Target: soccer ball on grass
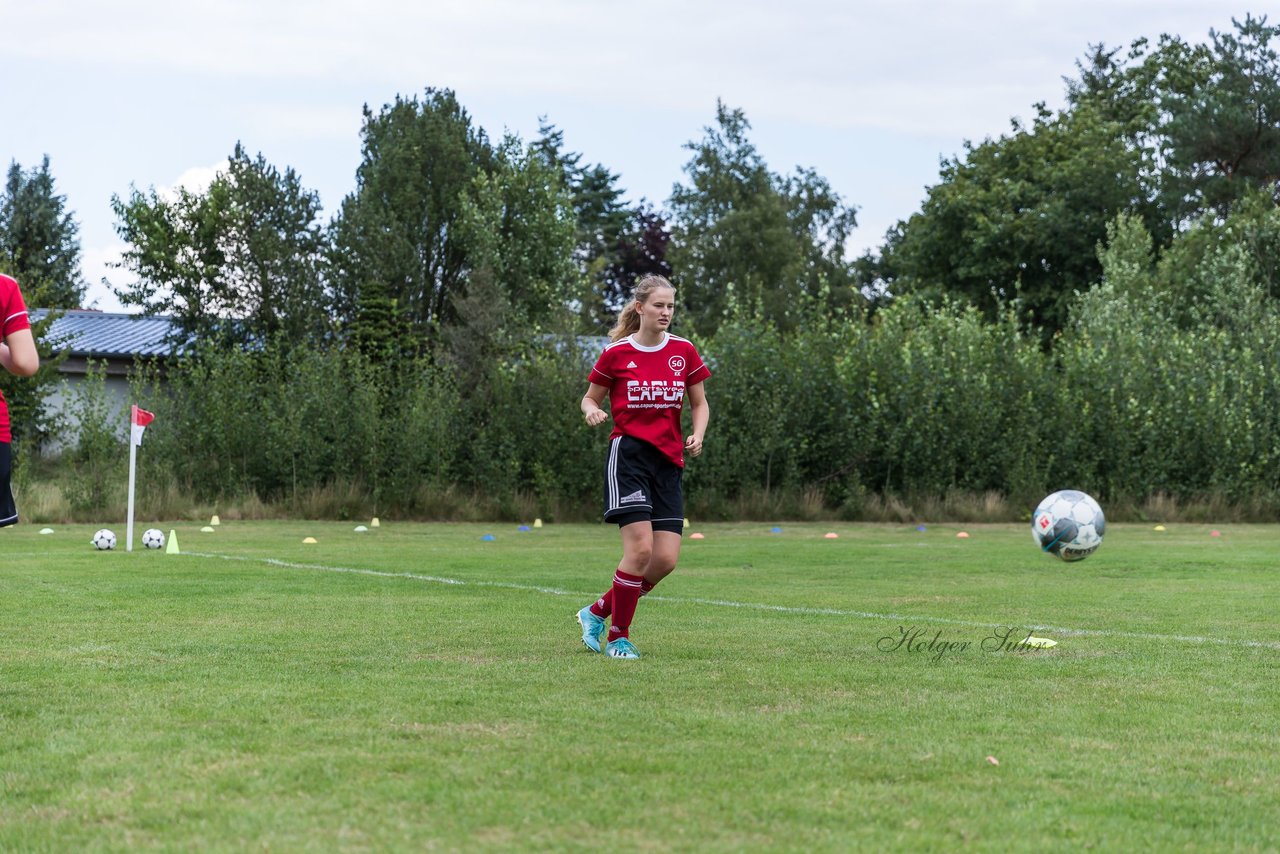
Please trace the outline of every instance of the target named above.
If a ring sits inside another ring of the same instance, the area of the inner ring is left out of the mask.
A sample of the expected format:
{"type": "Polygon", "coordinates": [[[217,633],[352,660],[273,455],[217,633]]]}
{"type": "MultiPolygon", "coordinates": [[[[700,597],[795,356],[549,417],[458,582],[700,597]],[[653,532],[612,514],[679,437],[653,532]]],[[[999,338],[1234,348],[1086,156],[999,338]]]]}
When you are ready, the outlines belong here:
{"type": "Polygon", "coordinates": [[[164,533],[158,529],[153,528],[145,531],[142,536],[142,543],[146,549],[158,549],[163,547],[165,543],[164,533]]]}
{"type": "Polygon", "coordinates": [[[1104,514],[1097,502],[1087,494],[1076,490],[1062,490],[1053,493],[1041,501],[1033,514],[1032,525],[1033,538],[1041,550],[1068,562],[1082,560],[1094,552],[1101,544],[1105,529],[1104,514]]]}
{"type": "Polygon", "coordinates": [[[110,529],[99,529],[93,536],[91,541],[96,550],[110,550],[115,548],[116,542],[116,536],[110,529]]]}

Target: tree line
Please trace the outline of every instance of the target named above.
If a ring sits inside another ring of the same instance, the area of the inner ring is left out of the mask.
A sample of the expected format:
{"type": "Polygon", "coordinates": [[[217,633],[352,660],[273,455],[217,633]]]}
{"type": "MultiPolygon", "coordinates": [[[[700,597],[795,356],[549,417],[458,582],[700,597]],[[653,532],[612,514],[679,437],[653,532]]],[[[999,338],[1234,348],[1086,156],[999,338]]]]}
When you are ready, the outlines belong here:
{"type": "MultiPolygon", "coordinates": [[[[582,375],[575,336],[601,334],[637,276],[654,271],[674,278],[681,302],[680,326],[717,362],[716,433],[732,438],[704,471],[725,496],[751,489],[817,489],[831,506],[849,506],[860,494],[965,488],[1031,492],[1065,479],[1132,496],[1146,489],[1258,495],[1266,484],[1255,475],[1177,471],[1138,451],[1104,467],[1102,456],[1065,450],[1132,440],[1143,431],[1112,420],[1131,403],[1115,395],[1172,340],[1187,349],[1163,368],[1165,380],[1203,388],[1209,364],[1236,377],[1223,393],[1271,394],[1268,375],[1246,382],[1243,364],[1207,346],[1244,347],[1254,360],[1272,356],[1263,338],[1280,286],[1280,66],[1267,18],[1247,16],[1200,44],[1169,35],[1120,49],[1092,45],[1067,82],[1066,101],[946,159],[920,210],[898,223],[874,252],[846,257],[857,212],[812,168],[775,173],[752,144],[747,116],[722,102],[700,138],[690,141],[683,177],[664,204],[626,202],[617,174],[565,148],[563,131],[544,121],[536,140],[488,139],[450,90],[430,89],[365,112],[356,184],[329,221],[299,175],[235,144],[226,169],[204,190],[135,191],[112,200],[133,283],[118,291],[125,304],[174,316],[199,346],[171,379],[225,368],[215,354],[235,350],[247,376],[273,377],[265,368],[335,359],[377,391],[371,412],[400,416],[421,399],[459,418],[432,440],[454,482],[569,494],[591,482],[561,459],[513,462],[500,472],[446,450],[450,436],[496,442],[501,418],[469,408],[479,402],[513,411],[540,397],[572,414],[582,375]],[[821,420],[799,420],[802,382],[817,383],[838,405],[821,420]],[[551,365],[571,377],[570,388],[530,372],[551,365]],[[1010,436],[1058,435],[1054,448],[1010,436]],[[1045,388],[1068,386],[1071,400],[1045,399],[1045,388]],[[1077,476],[1043,461],[1046,456],[1071,460],[1077,476]],[[875,442],[865,431],[892,412],[875,442]]],[[[74,218],[57,195],[47,160],[31,171],[12,164],[0,203],[0,263],[19,277],[32,304],[71,308],[82,299],[74,218]]],[[[263,482],[210,483],[201,488],[286,490],[278,472],[263,482]]],[[[1275,443],[1269,419],[1250,417],[1254,443],[1275,443]]],[[[1130,390],[1153,413],[1161,406],[1138,394],[1171,393],[1154,385],[1130,390]]],[[[313,460],[306,478],[347,476],[313,460]]],[[[518,448],[491,449],[490,459],[523,457],[518,448]]],[[[33,401],[29,431],[47,429],[33,401]]],[[[1225,427],[1206,415],[1186,430],[1225,427]]],[[[524,419],[502,441],[529,435],[524,419]]]]}

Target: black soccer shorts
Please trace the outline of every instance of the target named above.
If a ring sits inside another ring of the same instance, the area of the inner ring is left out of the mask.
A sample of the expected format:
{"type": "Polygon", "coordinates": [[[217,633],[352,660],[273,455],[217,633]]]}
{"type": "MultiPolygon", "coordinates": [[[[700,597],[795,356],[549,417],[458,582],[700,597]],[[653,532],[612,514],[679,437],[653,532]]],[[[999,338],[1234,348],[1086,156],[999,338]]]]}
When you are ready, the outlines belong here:
{"type": "Polygon", "coordinates": [[[655,531],[666,531],[682,534],[684,519],[682,484],[683,470],[649,443],[629,436],[623,436],[612,439],[605,467],[604,518],[621,526],[648,520],[655,531]]]}
{"type": "Polygon", "coordinates": [[[6,442],[0,442],[0,527],[12,525],[18,521],[18,515],[13,495],[11,489],[11,445],[6,442]]]}

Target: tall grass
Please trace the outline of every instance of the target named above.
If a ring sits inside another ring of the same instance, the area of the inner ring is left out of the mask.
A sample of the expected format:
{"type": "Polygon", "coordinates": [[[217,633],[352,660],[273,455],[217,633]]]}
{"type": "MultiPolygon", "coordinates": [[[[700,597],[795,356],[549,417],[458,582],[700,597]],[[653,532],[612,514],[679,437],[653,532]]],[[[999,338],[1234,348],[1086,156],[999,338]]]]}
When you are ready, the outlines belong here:
{"type": "MultiPolygon", "coordinates": [[[[139,484],[134,517],[139,520],[205,520],[216,514],[226,520],[355,520],[375,517],[412,521],[477,522],[491,521],[526,523],[539,518],[549,522],[592,522],[601,519],[595,495],[577,500],[562,498],[543,499],[527,489],[502,496],[453,486],[439,488],[424,485],[414,499],[412,513],[399,508],[381,509],[368,489],[357,482],[311,487],[297,494],[266,501],[253,491],[206,501],[188,486],[172,480],[139,484]]],[[[1014,502],[1002,493],[953,490],[942,496],[867,495],[859,504],[835,508],[826,505],[821,490],[811,487],[803,489],[751,490],[730,499],[712,492],[688,500],[685,514],[695,521],[760,521],[900,523],[947,522],[970,523],[1029,522],[1035,503],[1014,502]]],[[[1162,493],[1140,500],[1122,499],[1106,503],[1104,509],[1110,522],[1262,523],[1280,518],[1280,499],[1265,494],[1242,500],[1217,493],[1184,498],[1162,493]]],[[[16,491],[21,519],[34,524],[101,523],[126,518],[127,500],[122,486],[113,500],[91,509],[74,505],[59,483],[71,474],[29,482],[16,491]]]]}

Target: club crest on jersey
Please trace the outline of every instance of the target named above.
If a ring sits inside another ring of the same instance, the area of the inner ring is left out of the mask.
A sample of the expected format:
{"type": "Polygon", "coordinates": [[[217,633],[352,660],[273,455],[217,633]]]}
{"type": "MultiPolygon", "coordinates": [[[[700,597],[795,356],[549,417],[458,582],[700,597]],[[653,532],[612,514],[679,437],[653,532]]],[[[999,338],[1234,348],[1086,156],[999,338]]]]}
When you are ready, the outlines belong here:
{"type": "Polygon", "coordinates": [[[657,380],[649,381],[627,380],[627,399],[629,404],[654,404],[679,405],[682,401],[685,390],[685,382],[678,380],[671,381],[657,380]]]}
{"type": "Polygon", "coordinates": [[[677,355],[671,357],[668,364],[671,370],[678,376],[682,373],[686,366],[685,357],[677,355]]]}

